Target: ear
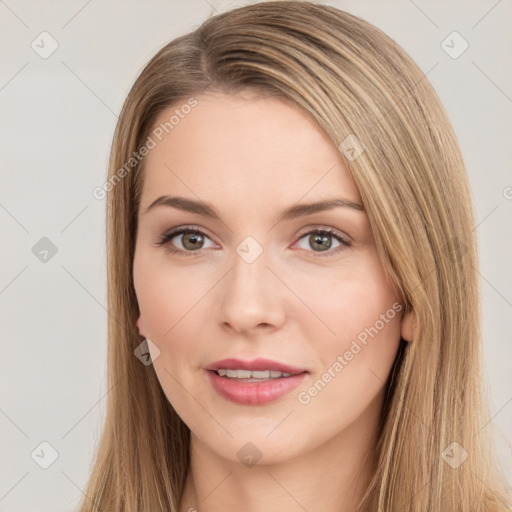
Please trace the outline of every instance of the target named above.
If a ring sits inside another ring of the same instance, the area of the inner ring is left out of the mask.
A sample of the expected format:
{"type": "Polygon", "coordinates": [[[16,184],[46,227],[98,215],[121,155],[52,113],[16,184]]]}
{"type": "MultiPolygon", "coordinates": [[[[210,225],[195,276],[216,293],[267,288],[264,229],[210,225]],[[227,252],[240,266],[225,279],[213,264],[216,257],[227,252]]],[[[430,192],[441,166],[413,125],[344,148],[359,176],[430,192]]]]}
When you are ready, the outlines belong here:
{"type": "Polygon", "coordinates": [[[136,324],[139,330],[139,333],[145,338],[147,338],[146,334],[143,332],[145,331],[144,322],[141,315],[139,317],[137,320],[136,324]]]}
{"type": "Polygon", "coordinates": [[[405,312],[402,317],[401,324],[401,337],[405,340],[410,342],[414,340],[416,323],[416,316],[413,310],[405,312]]]}

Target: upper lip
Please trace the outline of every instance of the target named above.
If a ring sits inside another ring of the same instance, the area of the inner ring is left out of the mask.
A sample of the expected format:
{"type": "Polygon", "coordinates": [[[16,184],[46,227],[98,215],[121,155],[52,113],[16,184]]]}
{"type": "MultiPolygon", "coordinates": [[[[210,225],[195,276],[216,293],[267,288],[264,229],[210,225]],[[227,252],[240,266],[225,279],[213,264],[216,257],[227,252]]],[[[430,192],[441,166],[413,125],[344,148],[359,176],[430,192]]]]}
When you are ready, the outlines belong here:
{"type": "Polygon", "coordinates": [[[268,370],[279,371],[283,373],[298,374],[308,371],[305,369],[295,367],[276,361],[263,358],[259,358],[251,360],[244,360],[233,358],[228,358],[217,361],[211,364],[204,369],[209,370],[230,369],[234,370],[239,369],[244,370],[261,371],[268,370]]]}

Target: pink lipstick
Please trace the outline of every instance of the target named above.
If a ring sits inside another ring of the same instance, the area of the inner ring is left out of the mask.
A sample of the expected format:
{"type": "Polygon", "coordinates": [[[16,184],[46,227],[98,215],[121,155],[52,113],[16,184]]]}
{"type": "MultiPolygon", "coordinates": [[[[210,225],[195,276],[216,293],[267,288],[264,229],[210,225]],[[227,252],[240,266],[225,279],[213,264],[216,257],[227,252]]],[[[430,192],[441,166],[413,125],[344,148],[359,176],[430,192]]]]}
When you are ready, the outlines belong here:
{"type": "Polygon", "coordinates": [[[272,360],[260,358],[250,361],[230,358],[218,361],[205,368],[208,377],[214,389],[223,397],[233,402],[245,405],[260,405],[274,401],[290,392],[300,384],[309,372],[305,369],[292,366],[272,360]]]}

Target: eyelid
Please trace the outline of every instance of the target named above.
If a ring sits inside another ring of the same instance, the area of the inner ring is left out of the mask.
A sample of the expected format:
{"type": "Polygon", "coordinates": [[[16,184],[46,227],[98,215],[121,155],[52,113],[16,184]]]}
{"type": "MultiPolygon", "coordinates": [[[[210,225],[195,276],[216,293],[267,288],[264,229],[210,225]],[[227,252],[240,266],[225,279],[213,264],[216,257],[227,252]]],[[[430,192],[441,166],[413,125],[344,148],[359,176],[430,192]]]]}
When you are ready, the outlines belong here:
{"type": "Polygon", "coordinates": [[[325,231],[330,232],[333,236],[335,235],[342,239],[347,243],[352,243],[353,239],[347,233],[340,230],[332,226],[319,224],[312,224],[301,229],[300,234],[297,235],[299,238],[313,231],[325,231]]]}

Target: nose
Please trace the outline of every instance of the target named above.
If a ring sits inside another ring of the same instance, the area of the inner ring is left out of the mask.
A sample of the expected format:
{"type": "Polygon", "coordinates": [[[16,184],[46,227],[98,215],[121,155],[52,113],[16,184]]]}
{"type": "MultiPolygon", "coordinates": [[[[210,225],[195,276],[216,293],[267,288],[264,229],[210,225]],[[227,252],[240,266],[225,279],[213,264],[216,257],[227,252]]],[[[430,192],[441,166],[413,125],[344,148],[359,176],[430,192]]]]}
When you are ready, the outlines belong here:
{"type": "Polygon", "coordinates": [[[254,261],[250,262],[234,251],[232,262],[232,267],[223,280],[219,289],[220,295],[219,304],[217,313],[223,328],[242,335],[249,335],[259,330],[271,331],[281,328],[285,320],[285,286],[276,276],[274,269],[269,268],[269,260],[265,250],[254,261]]]}

